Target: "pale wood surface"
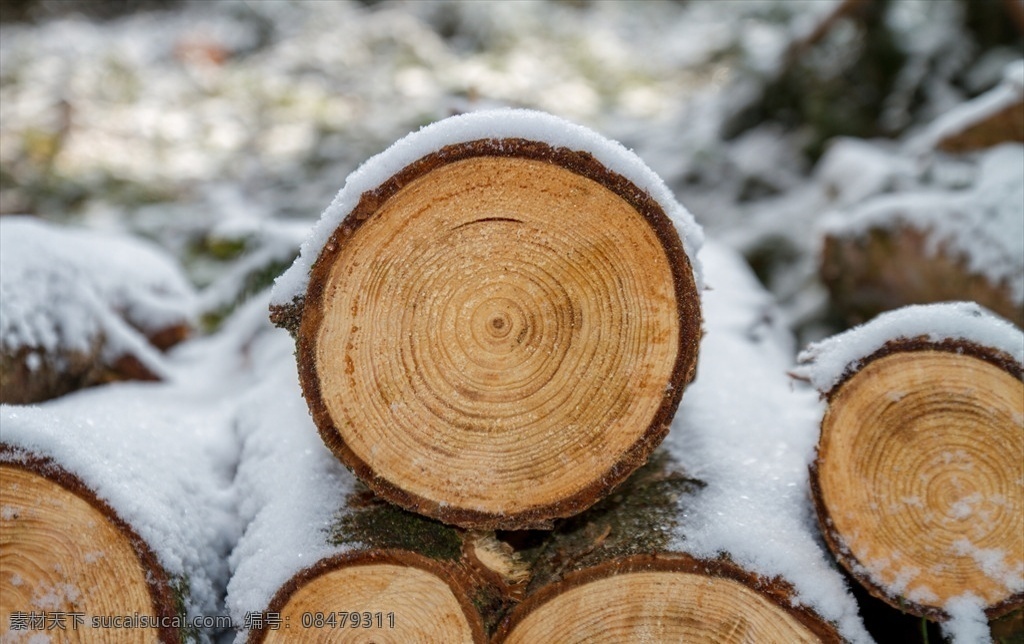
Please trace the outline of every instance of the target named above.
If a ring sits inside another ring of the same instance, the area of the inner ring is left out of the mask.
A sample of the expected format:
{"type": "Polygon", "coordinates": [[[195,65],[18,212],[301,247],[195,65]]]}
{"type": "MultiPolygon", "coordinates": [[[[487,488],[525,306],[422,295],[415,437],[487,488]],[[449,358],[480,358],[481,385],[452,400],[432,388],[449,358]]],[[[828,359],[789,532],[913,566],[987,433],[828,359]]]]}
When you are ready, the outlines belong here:
{"type": "Polygon", "coordinates": [[[154,608],[146,579],[147,573],[124,533],[91,503],[51,480],[17,467],[0,464],[0,597],[0,632],[5,641],[45,634],[54,635],[54,630],[10,630],[12,612],[37,613],[83,613],[84,623],[73,630],[71,617],[65,617],[66,630],[58,632],[70,642],[133,643],[158,641],[158,629],[90,628],[93,617],[155,615],[154,608]]]}
{"type": "Polygon", "coordinates": [[[831,399],[823,425],[816,472],[820,491],[819,512],[825,510],[825,533],[838,557],[871,589],[899,607],[912,610],[940,609],[948,599],[971,591],[991,607],[1012,599],[1024,562],[1024,383],[1006,371],[978,358],[945,351],[897,352],[870,362],[844,383],[831,399]]]}

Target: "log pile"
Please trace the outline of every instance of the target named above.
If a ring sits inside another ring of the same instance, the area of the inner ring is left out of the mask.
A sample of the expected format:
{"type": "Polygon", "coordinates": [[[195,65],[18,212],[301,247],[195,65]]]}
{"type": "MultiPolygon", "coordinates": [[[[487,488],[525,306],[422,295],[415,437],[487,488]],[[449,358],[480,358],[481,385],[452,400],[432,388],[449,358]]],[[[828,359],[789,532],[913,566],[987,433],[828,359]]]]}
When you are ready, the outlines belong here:
{"type": "Polygon", "coordinates": [[[232,319],[251,329],[237,347],[258,379],[212,429],[174,408],[189,384],[111,388],[31,408],[5,407],[0,463],[4,627],[42,605],[88,616],[140,614],[173,625],[144,631],[149,641],[204,640],[218,634],[174,619],[216,614],[221,596],[241,642],[316,641],[534,642],[707,641],[870,641],[832,556],[869,592],[913,614],[949,623],[1014,616],[1023,598],[1024,350],[1020,331],[967,304],[908,309],[806,350],[797,372],[828,399],[824,419],[810,388],[793,390],[786,372],[793,349],[768,297],[739,258],[711,244],[702,251],[713,290],[706,294],[696,254],[701,232],[660,181],[628,151],[584,129],[536,112],[502,111],[458,117],[410,136],[354,173],[273,293],[270,317],[292,336],[257,326],[250,308],[232,319]],[[139,410],[115,423],[95,409],[139,410]]]}
{"type": "MultiPolygon", "coordinates": [[[[376,497],[349,482],[295,524],[328,526],[304,549],[284,538],[259,537],[256,515],[239,549],[228,599],[234,614],[270,614],[275,624],[362,601],[375,575],[431,579],[437,597],[455,597],[420,625],[455,623],[444,637],[462,641],[618,641],[636,635],[668,641],[692,635],[773,637],[801,641],[840,641],[836,626],[805,605],[794,608],[795,591],[784,575],[756,573],[757,559],[739,565],[724,555],[688,555],[679,507],[705,483],[687,477],[669,452],[661,452],[636,474],[662,440],[694,372],[701,325],[698,275],[691,251],[700,238],[662,184],[625,151],[581,129],[545,115],[512,111],[459,117],[409,137],[351,176],[291,270],[280,279],[273,297],[272,319],[293,334],[300,386],[323,443],[376,497]],[[307,561],[272,574],[256,560],[278,549],[303,552],[307,561]],[[263,588],[257,599],[234,601],[255,585],[263,588]]],[[[386,596],[399,614],[417,614],[420,592],[412,586],[407,594],[386,596]]],[[[307,445],[291,460],[316,476],[325,453],[307,445]]],[[[297,431],[297,420],[274,419],[268,409],[243,424],[297,431]]],[[[254,472],[273,471],[290,459],[269,447],[254,472]]],[[[266,492],[263,507],[269,508],[292,492],[266,492]]],[[[286,386],[255,397],[282,401],[286,386]]],[[[374,626],[374,635],[389,638],[389,626],[374,626]]],[[[263,642],[267,629],[242,635],[263,642]]],[[[366,611],[385,612],[379,598],[366,611]]],[[[252,457],[243,456],[243,480],[252,457]]]]}

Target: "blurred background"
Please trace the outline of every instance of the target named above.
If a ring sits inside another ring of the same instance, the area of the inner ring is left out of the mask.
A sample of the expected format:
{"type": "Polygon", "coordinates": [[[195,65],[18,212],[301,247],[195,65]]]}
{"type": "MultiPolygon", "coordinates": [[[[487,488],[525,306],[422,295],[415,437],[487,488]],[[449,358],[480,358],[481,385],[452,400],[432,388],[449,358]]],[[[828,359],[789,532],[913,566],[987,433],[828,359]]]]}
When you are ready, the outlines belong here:
{"type": "MultiPolygon", "coordinates": [[[[1019,96],[1024,85],[1024,1],[1000,0],[521,1],[515,2],[227,0],[3,0],[0,23],[0,211],[151,237],[178,257],[203,295],[204,323],[212,330],[237,303],[264,286],[290,262],[306,232],[355,167],[408,132],[451,114],[502,104],[538,108],[584,124],[634,149],[666,182],[712,237],[740,250],[775,297],[773,311],[806,343],[872,314],[845,304],[820,270],[827,220],[891,193],[968,194],[980,185],[986,149],[1024,139],[1024,106],[1009,111],[1000,130],[980,142],[947,141],[997,93],[1019,96]]],[[[993,167],[1010,165],[1010,189],[996,198],[993,237],[1024,237],[1024,203],[1017,203],[1018,154],[1004,155],[993,167]]],[[[1002,262],[1011,272],[981,271],[1019,307],[1023,296],[1013,274],[1024,262],[1014,247],[993,243],[981,251],[1009,256],[955,260],[970,265],[1002,262]]]]}

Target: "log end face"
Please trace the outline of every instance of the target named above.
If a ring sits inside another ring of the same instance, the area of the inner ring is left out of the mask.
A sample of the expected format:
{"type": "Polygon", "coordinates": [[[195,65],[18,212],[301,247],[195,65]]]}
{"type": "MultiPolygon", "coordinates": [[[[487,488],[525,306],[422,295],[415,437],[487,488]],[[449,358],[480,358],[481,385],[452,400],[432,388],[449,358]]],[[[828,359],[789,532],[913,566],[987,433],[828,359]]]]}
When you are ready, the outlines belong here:
{"type": "Polygon", "coordinates": [[[686,384],[693,378],[700,332],[699,300],[691,266],[666,216],[649,197],[587,155],[526,140],[464,143],[413,164],[358,205],[315,264],[300,317],[293,308],[275,310],[275,322],[297,330],[303,389],[326,444],[377,493],[408,509],[463,526],[490,530],[547,527],[553,519],[583,511],[643,463],[663,437],[686,384]]]}
{"type": "Polygon", "coordinates": [[[366,641],[481,643],[486,641],[482,623],[465,592],[464,586],[456,581],[449,570],[424,557],[403,551],[365,551],[360,554],[339,556],[323,560],[290,580],[272,600],[267,612],[280,618],[272,623],[264,619],[265,628],[250,631],[249,641],[257,643],[295,642],[296,633],[301,633],[304,640],[333,641],[340,637],[355,635],[366,641]]]}
{"type": "Polygon", "coordinates": [[[869,361],[832,392],[812,476],[816,504],[825,539],[841,563],[872,593],[906,612],[944,620],[947,602],[968,592],[982,599],[991,618],[1020,607],[1024,598],[1024,477],[1024,385],[1018,370],[1008,370],[996,362],[946,350],[891,352],[869,361]]]}
{"type": "Polygon", "coordinates": [[[30,614],[63,615],[66,632],[75,632],[85,639],[95,638],[111,642],[178,641],[179,631],[168,628],[122,628],[101,620],[119,616],[169,617],[177,614],[162,570],[155,569],[153,561],[144,562],[139,555],[140,542],[89,495],[80,495],[49,477],[14,464],[0,462],[0,594],[4,599],[0,608],[0,619],[5,627],[13,630],[20,622],[26,633],[40,632],[25,621],[30,614]],[[146,640],[139,640],[140,632],[146,634],[146,640]]]}
{"type": "Polygon", "coordinates": [[[505,643],[556,641],[617,642],[628,641],[745,641],[838,642],[840,638],[832,626],[808,612],[794,607],[768,593],[759,592],[758,587],[770,586],[724,562],[700,562],[684,556],[671,555],[659,557],[647,556],[615,561],[568,576],[563,582],[549,586],[519,606],[499,628],[494,641],[505,643]]]}

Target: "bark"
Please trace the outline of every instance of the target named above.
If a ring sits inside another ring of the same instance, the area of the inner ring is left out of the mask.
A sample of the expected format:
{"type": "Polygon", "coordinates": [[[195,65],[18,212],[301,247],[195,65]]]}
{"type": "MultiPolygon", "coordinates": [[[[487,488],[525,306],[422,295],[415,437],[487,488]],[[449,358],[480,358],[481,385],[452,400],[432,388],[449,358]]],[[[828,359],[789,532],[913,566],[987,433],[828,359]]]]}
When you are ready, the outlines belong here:
{"type": "MultiPolygon", "coordinates": [[[[793,591],[782,579],[764,579],[741,568],[727,559],[701,560],[674,550],[670,537],[680,521],[678,498],[698,491],[703,484],[682,474],[666,452],[657,452],[652,460],[625,483],[622,488],[580,516],[561,522],[551,534],[533,536],[540,542],[521,551],[532,564],[532,576],[524,600],[502,621],[495,635],[494,642],[549,641],[636,641],[643,636],[658,641],[756,641],[774,638],[780,641],[841,641],[835,629],[811,611],[793,604],[793,591]]],[[[503,535],[514,541],[522,535],[503,535]]]]}
{"type": "MultiPolygon", "coordinates": [[[[31,455],[0,442],[0,528],[0,587],[4,600],[0,609],[0,620],[14,635],[15,613],[63,615],[67,631],[85,639],[121,636],[126,639],[115,641],[179,642],[196,638],[197,633],[173,626],[168,620],[184,618],[183,594],[188,580],[171,578],[160,564],[152,549],[115,511],[78,478],[50,459],[31,455]],[[109,626],[93,629],[93,618],[137,615],[162,620],[159,627],[120,630],[109,626]],[[81,623],[74,624],[75,615],[80,615],[81,623]]],[[[22,633],[28,635],[43,632],[30,625],[22,633]]]]}
{"type": "Polygon", "coordinates": [[[296,335],[298,366],[304,394],[325,444],[376,493],[401,507],[468,529],[538,529],[588,508],[644,462],[664,436],[686,385],[693,379],[700,329],[699,300],[689,261],[676,232],[659,204],[628,180],[604,167],[592,155],[517,138],[453,144],[410,164],[363,198],[335,232],[315,263],[305,297],[272,311],[273,320],[296,335]]]}
{"type": "Polygon", "coordinates": [[[816,458],[811,471],[812,490],[819,523],[828,546],[841,565],[874,596],[900,610],[936,621],[947,620],[946,601],[969,592],[982,599],[997,638],[1015,631],[1024,599],[1019,578],[1024,561],[1024,536],[1019,529],[1024,516],[1024,366],[1002,352],[964,340],[935,342],[922,338],[892,341],[866,359],[830,391],[816,458]]]}
{"type": "Polygon", "coordinates": [[[964,259],[954,256],[943,247],[932,253],[925,232],[898,223],[887,227],[873,227],[862,235],[829,235],[825,237],[820,270],[820,275],[829,291],[832,304],[836,311],[849,324],[859,324],[883,312],[911,304],[922,304],[946,301],[974,301],[1015,323],[1019,327],[1024,326],[1024,308],[1014,300],[1009,285],[994,282],[984,275],[970,272],[964,259]]]}

